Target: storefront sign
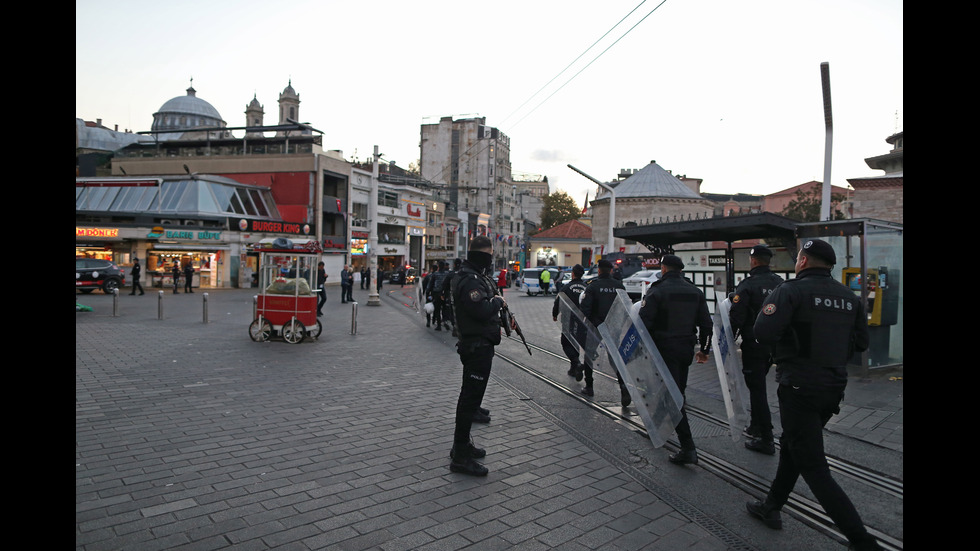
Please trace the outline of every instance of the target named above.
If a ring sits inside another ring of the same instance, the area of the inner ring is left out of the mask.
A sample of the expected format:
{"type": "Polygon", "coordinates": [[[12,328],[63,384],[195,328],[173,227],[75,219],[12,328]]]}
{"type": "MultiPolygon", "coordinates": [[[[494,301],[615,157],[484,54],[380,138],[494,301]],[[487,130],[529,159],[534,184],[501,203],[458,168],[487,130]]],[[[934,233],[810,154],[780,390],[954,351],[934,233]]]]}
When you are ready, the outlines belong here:
{"type": "Polygon", "coordinates": [[[257,220],[239,219],[238,226],[241,231],[276,233],[280,233],[298,235],[309,235],[311,230],[309,224],[280,221],[257,220]]]}
{"type": "Polygon", "coordinates": [[[171,239],[205,240],[221,240],[221,232],[201,231],[183,231],[167,230],[164,234],[166,238],[171,239]]]}
{"type": "Polygon", "coordinates": [[[76,227],[76,237],[98,237],[115,238],[119,236],[119,229],[115,228],[82,228],[76,227]]]}

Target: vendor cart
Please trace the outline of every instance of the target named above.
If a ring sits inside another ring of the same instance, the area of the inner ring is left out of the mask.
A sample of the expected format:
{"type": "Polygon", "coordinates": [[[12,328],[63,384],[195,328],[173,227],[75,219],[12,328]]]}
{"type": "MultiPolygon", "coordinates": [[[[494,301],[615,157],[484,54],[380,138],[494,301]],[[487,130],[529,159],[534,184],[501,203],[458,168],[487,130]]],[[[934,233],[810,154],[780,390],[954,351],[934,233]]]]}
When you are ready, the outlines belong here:
{"type": "Polygon", "coordinates": [[[317,339],[322,331],[322,326],[316,315],[319,287],[317,283],[317,268],[321,255],[319,251],[280,248],[256,250],[260,253],[259,285],[260,293],[256,298],[255,317],[249,327],[249,335],[253,341],[267,341],[275,335],[292,344],[302,343],[307,337],[317,339]]]}

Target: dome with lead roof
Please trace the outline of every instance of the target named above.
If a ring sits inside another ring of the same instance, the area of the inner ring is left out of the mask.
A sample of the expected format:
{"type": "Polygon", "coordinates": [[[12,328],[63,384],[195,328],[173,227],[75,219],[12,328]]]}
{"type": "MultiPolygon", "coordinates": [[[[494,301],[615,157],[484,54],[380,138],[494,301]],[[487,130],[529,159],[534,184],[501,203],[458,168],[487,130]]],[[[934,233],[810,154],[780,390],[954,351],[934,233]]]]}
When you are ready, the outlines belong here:
{"type": "Polygon", "coordinates": [[[153,116],[154,118],[151,129],[155,131],[186,131],[198,128],[204,128],[227,127],[226,123],[221,117],[220,113],[208,102],[196,96],[196,91],[192,86],[187,89],[187,95],[173,98],[164,103],[153,116]]]}

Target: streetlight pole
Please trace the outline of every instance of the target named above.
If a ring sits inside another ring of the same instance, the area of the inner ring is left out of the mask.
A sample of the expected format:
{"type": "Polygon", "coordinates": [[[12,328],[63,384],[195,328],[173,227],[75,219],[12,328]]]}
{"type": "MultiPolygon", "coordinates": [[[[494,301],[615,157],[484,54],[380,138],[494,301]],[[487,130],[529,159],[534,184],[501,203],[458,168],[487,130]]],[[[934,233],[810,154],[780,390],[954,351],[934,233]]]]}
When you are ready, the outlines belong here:
{"type": "MultiPolygon", "coordinates": [[[[380,156],[379,151],[379,147],[375,144],[373,155],[372,177],[371,178],[368,203],[369,233],[369,255],[370,270],[377,278],[382,277],[378,270],[377,248],[378,238],[378,213],[379,163],[380,156]]],[[[367,306],[381,306],[380,299],[377,289],[377,279],[374,286],[370,285],[367,306]]]]}
{"type": "Polygon", "coordinates": [[[615,216],[616,200],[614,189],[610,186],[584,173],[570,164],[567,166],[609,192],[610,196],[610,202],[608,222],[607,248],[602,256],[604,257],[613,252],[614,242],[614,238],[613,233],[615,216]]]}

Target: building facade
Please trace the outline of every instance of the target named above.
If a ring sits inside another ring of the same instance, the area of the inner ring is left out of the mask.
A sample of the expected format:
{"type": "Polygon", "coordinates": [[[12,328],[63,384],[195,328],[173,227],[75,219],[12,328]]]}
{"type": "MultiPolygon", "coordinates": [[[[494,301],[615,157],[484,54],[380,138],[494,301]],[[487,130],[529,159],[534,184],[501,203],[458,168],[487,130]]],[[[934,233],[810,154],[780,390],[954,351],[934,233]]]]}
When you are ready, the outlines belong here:
{"type": "Polygon", "coordinates": [[[884,174],[875,176],[858,178],[848,178],[848,183],[854,188],[853,197],[849,208],[852,218],[872,218],[904,224],[904,171],[903,130],[886,138],[886,142],[892,145],[892,149],[888,153],[864,159],[866,163],[871,169],[882,170],[884,174]]]}

